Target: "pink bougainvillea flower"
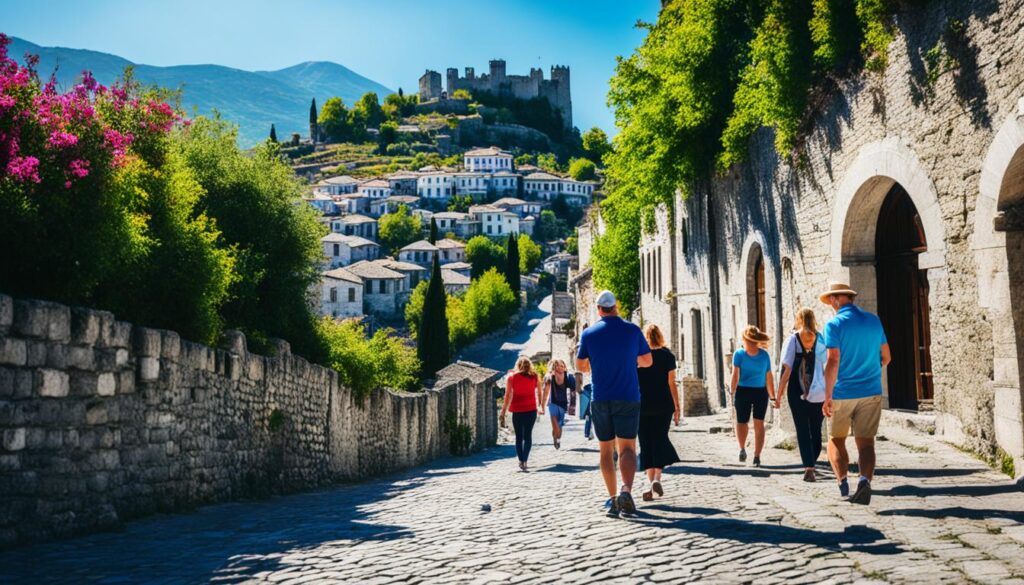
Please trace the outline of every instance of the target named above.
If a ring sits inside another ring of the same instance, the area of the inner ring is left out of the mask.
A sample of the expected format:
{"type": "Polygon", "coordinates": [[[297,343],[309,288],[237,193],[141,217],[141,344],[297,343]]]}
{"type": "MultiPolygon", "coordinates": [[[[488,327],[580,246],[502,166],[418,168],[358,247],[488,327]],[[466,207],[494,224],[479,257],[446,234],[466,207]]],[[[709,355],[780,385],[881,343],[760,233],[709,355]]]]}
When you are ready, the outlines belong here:
{"type": "Polygon", "coordinates": [[[7,165],[7,172],[18,181],[40,183],[40,178],[38,173],[39,159],[33,156],[27,156],[23,157],[17,156],[10,159],[7,165]]]}
{"type": "Polygon", "coordinates": [[[89,170],[90,162],[82,159],[76,159],[71,161],[69,168],[71,174],[78,178],[83,178],[89,175],[89,170]]]}
{"type": "Polygon", "coordinates": [[[57,130],[51,133],[47,144],[52,148],[60,149],[67,148],[74,146],[78,143],[78,138],[76,135],[66,132],[57,130]]]}

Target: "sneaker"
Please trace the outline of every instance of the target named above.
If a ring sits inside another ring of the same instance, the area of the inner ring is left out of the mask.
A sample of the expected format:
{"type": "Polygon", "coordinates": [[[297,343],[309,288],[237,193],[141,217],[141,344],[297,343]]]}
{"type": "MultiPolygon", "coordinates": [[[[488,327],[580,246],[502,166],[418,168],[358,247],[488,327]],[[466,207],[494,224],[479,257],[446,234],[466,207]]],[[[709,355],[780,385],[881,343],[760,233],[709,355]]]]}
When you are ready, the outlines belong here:
{"type": "Polygon", "coordinates": [[[855,504],[868,505],[871,499],[872,491],[869,480],[859,480],[858,487],[854,494],[850,497],[848,501],[855,504]]]}
{"type": "Polygon", "coordinates": [[[559,439],[555,439],[553,440],[554,448],[557,450],[561,449],[560,448],[560,441],[559,439]]]}
{"type": "Polygon", "coordinates": [[[815,473],[813,469],[806,469],[803,478],[803,482],[816,482],[816,478],[815,473]]]}
{"type": "Polygon", "coordinates": [[[656,495],[660,497],[664,495],[664,491],[662,485],[660,481],[654,481],[652,484],[652,490],[656,495]]]}
{"type": "Polygon", "coordinates": [[[621,491],[616,500],[617,506],[623,513],[630,514],[634,514],[636,511],[635,503],[629,491],[621,491]]]}
{"type": "Polygon", "coordinates": [[[612,517],[618,518],[620,514],[620,508],[616,498],[609,498],[605,505],[607,509],[607,516],[612,517]]]}
{"type": "Polygon", "coordinates": [[[841,496],[845,498],[849,496],[849,486],[847,478],[843,478],[839,483],[839,489],[841,496]]]}
{"type": "Polygon", "coordinates": [[[758,456],[754,456],[753,461],[753,466],[756,467],[760,467],[761,465],[760,457],[758,456]]]}
{"type": "Polygon", "coordinates": [[[747,454],[745,450],[746,449],[741,449],[739,455],[739,461],[741,462],[745,462],[747,458],[747,454]]]}

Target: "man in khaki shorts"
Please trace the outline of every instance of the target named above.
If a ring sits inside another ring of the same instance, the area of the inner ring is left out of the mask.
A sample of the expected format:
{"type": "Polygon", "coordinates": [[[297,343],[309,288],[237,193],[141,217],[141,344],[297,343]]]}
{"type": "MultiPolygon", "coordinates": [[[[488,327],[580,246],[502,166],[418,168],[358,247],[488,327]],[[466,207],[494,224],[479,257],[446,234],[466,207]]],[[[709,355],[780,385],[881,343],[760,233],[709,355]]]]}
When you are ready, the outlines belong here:
{"type": "Polygon", "coordinates": [[[822,408],[825,416],[829,418],[829,434],[828,455],[839,484],[840,495],[849,496],[849,484],[847,478],[849,458],[846,448],[846,439],[852,430],[858,450],[860,476],[856,492],[848,499],[852,503],[869,505],[871,497],[871,482],[875,466],[874,442],[881,414],[882,368],[890,362],[891,357],[885,334],[878,316],[858,308],[854,303],[857,293],[844,284],[831,284],[829,291],[819,296],[822,302],[831,306],[836,312],[836,316],[826,324],[824,331],[827,359],[825,367],[826,398],[822,408]]]}

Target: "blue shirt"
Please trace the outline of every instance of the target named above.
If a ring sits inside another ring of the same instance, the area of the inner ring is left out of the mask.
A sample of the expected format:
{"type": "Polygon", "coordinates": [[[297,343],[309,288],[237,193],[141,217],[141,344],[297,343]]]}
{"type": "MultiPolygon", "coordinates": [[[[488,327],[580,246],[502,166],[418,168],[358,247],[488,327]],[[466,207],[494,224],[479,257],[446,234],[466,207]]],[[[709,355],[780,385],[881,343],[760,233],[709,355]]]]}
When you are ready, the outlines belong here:
{"type": "Polygon", "coordinates": [[[828,349],[839,349],[839,363],[837,380],[833,392],[833,399],[839,400],[863,398],[882,394],[881,372],[881,345],[886,344],[887,340],[880,319],[874,314],[867,312],[852,304],[848,304],[839,309],[835,317],[826,324],[824,330],[825,344],[828,349]]]}
{"type": "Polygon", "coordinates": [[[755,356],[750,356],[745,349],[740,349],[733,354],[733,366],[740,368],[740,377],[738,382],[738,386],[758,388],[766,387],[766,376],[771,368],[771,361],[768,352],[760,348],[755,356]]]}
{"type": "Polygon", "coordinates": [[[577,359],[589,359],[593,394],[592,398],[594,402],[615,400],[640,402],[640,394],[637,370],[637,357],[651,353],[650,348],[639,327],[616,316],[602,317],[601,321],[587,328],[580,337],[577,355],[577,359]]]}

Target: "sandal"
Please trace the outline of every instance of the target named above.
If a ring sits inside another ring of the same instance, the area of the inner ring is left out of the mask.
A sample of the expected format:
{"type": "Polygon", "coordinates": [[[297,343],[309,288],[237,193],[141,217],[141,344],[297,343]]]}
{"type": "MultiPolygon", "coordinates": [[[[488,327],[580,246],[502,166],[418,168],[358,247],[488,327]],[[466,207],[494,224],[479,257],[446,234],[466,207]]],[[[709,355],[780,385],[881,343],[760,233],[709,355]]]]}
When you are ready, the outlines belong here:
{"type": "Polygon", "coordinates": [[[643,491],[642,497],[643,501],[652,501],[654,498],[653,492],[649,490],[644,492],[643,491]]]}
{"type": "Polygon", "coordinates": [[[652,484],[652,489],[655,494],[660,497],[664,495],[664,491],[660,481],[654,481],[652,484]]]}

